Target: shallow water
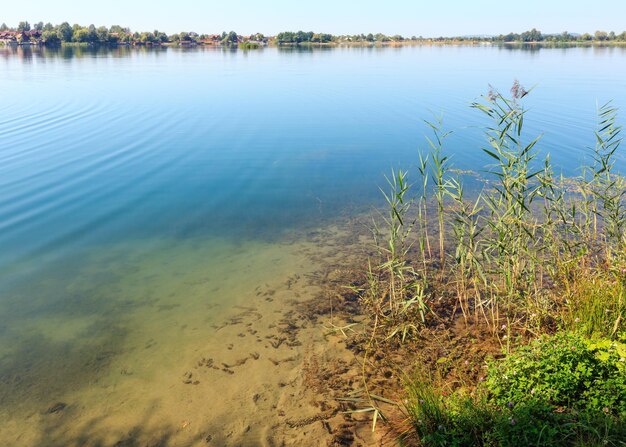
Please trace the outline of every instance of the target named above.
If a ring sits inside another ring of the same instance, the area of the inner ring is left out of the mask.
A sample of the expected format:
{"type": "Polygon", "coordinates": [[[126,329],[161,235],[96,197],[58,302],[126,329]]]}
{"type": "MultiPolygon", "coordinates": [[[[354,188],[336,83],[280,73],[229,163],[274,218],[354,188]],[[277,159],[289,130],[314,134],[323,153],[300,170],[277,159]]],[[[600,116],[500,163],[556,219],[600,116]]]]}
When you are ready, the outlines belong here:
{"type": "Polygon", "coordinates": [[[279,407],[297,409],[291,398],[320,328],[307,328],[309,344],[271,346],[293,302],[316,296],[315,281],[303,280],[320,266],[316,260],[329,247],[311,234],[341,218],[360,213],[379,200],[378,186],[391,166],[414,164],[430,112],[443,111],[445,127],[455,131],[448,145],[457,168],[478,170],[488,161],[480,153],[482,116],[468,107],[491,84],[505,91],[515,78],[536,88],[529,98],[528,133],[545,133],[540,146],[565,173],[574,173],[593,139],[596,103],[613,99],[616,106],[626,106],[626,48],[540,48],[424,46],[399,48],[267,49],[246,52],[217,49],[60,49],[0,49],[0,443],[15,445],[66,445],[140,439],[203,443],[209,435],[218,443],[267,442],[280,430],[279,407]],[[246,359],[232,374],[219,368],[220,363],[234,364],[246,359]],[[198,364],[211,357],[218,369],[198,364]]]}

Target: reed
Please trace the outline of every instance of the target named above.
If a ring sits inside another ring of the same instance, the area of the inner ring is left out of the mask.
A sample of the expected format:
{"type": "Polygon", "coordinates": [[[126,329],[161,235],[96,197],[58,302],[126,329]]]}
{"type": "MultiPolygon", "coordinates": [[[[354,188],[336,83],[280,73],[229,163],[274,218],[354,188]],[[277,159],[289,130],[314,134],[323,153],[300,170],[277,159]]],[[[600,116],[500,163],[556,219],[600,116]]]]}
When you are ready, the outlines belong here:
{"type": "Polygon", "coordinates": [[[373,230],[375,245],[379,259],[373,264],[371,258],[368,262],[367,285],[366,291],[362,298],[367,307],[377,315],[382,326],[387,329],[387,339],[399,335],[403,341],[413,332],[417,330],[417,324],[412,321],[415,314],[419,315],[419,321],[425,322],[427,308],[425,297],[425,276],[418,274],[410,261],[409,254],[416,240],[412,236],[417,220],[410,215],[416,200],[408,197],[412,187],[408,182],[408,173],[401,170],[392,170],[390,176],[386,176],[387,190],[380,188],[387,205],[385,212],[381,212],[378,219],[373,220],[373,230]]]}
{"type": "Polygon", "coordinates": [[[615,252],[619,252],[624,246],[625,239],[624,232],[624,227],[626,223],[626,210],[624,199],[626,192],[626,185],[623,177],[614,173],[615,154],[621,143],[621,127],[616,124],[617,109],[611,106],[610,102],[600,107],[598,111],[599,122],[596,134],[596,144],[592,153],[593,163],[591,167],[592,177],[590,181],[590,189],[597,203],[593,208],[596,215],[603,222],[603,232],[602,237],[607,251],[606,255],[609,260],[615,252]]]}
{"type": "MultiPolygon", "coordinates": [[[[419,186],[415,195],[407,173],[400,169],[392,171],[382,192],[386,205],[372,224],[377,256],[370,259],[363,286],[357,290],[363,307],[371,316],[362,365],[363,392],[357,399],[364,407],[360,411],[374,414],[374,424],[383,417],[378,399],[369,389],[367,370],[372,353],[400,347],[409,339],[421,340],[416,337],[424,326],[454,325],[458,317],[467,325],[486,326],[508,356],[522,340],[563,329],[588,337],[618,342],[626,329],[626,179],[614,168],[621,142],[621,128],[617,123],[617,110],[609,103],[599,107],[595,146],[590,148],[591,164],[582,167],[580,176],[570,177],[556,174],[549,154],[542,158],[537,147],[542,135],[529,138],[524,131],[525,111],[522,100],[529,93],[516,80],[508,98],[493,89],[473,106],[491,121],[484,131],[487,144],[479,150],[488,162],[482,191],[467,193],[461,173],[454,170],[444,148],[449,132],[444,132],[441,118],[427,123],[433,133],[427,140],[429,151],[418,154],[419,186]],[[453,298],[434,312],[433,300],[441,301],[453,298]],[[432,250],[430,238],[437,241],[438,249],[432,250]]],[[[455,436],[469,434],[472,443],[482,434],[472,429],[478,423],[491,427],[503,423],[497,410],[474,399],[462,399],[447,406],[432,388],[418,382],[407,388],[412,406],[407,409],[410,419],[418,422],[408,431],[424,441],[424,436],[437,435],[439,425],[457,425],[455,436]]],[[[529,412],[545,410],[528,407],[529,412]]]]}
{"type": "MultiPolygon", "coordinates": [[[[424,121],[431,129],[433,134],[433,138],[425,137],[430,148],[429,156],[426,159],[430,161],[430,168],[434,186],[434,196],[436,201],[436,205],[438,226],[439,252],[439,260],[441,271],[445,266],[446,251],[445,250],[445,199],[447,195],[447,189],[448,185],[447,178],[450,167],[450,160],[448,156],[444,154],[444,141],[452,132],[443,132],[442,119],[440,115],[434,122],[424,121]]],[[[423,161],[423,157],[420,154],[420,165],[423,161]]]]}
{"type": "MultiPolygon", "coordinates": [[[[490,162],[486,171],[488,184],[469,200],[460,175],[451,169],[450,158],[445,154],[444,143],[450,132],[444,132],[441,117],[428,123],[433,135],[427,138],[429,153],[419,153],[418,164],[420,187],[415,198],[405,170],[392,171],[383,194],[387,205],[374,227],[375,241],[381,261],[372,264],[368,273],[371,283],[361,295],[368,309],[377,314],[389,337],[400,334],[403,340],[428,320],[432,283],[453,285],[460,314],[467,320],[470,315],[485,322],[495,335],[506,327],[507,351],[512,329],[536,334],[544,325],[565,324],[565,314],[581,319],[584,312],[572,310],[601,304],[583,303],[584,285],[606,277],[607,269],[621,269],[626,257],[626,180],[615,171],[616,155],[621,143],[621,127],[617,125],[617,110],[608,103],[598,109],[599,120],[595,147],[591,149],[592,165],[583,167],[580,177],[568,178],[556,175],[549,155],[540,159],[537,147],[541,135],[529,138],[525,135],[523,98],[530,93],[516,81],[508,98],[493,89],[472,107],[485,115],[492,123],[485,128],[486,145],[480,149],[490,162]],[[434,260],[430,245],[429,228],[437,228],[438,260],[434,260]],[[433,215],[437,224],[431,226],[429,220],[433,215]],[[411,249],[416,242],[418,257],[411,249]],[[574,298],[581,304],[572,307],[574,298]]],[[[618,310],[611,323],[618,329],[609,331],[607,322],[602,323],[604,336],[614,334],[624,326],[618,310]]],[[[609,294],[589,295],[613,308],[618,297],[609,294]]],[[[590,328],[599,325],[589,321],[590,328]]]]}
{"type": "Polygon", "coordinates": [[[488,289],[488,282],[483,267],[483,258],[482,254],[484,243],[481,239],[481,235],[484,230],[481,214],[483,207],[481,194],[474,202],[466,201],[463,185],[458,179],[452,178],[449,182],[448,192],[454,203],[452,226],[456,242],[456,246],[454,254],[455,267],[457,274],[457,292],[459,304],[465,319],[472,310],[472,306],[470,302],[470,293],[474,296],[474,307],[475,317],[481,316],[486,317],[482,294],[482,290],[488,289]]]}

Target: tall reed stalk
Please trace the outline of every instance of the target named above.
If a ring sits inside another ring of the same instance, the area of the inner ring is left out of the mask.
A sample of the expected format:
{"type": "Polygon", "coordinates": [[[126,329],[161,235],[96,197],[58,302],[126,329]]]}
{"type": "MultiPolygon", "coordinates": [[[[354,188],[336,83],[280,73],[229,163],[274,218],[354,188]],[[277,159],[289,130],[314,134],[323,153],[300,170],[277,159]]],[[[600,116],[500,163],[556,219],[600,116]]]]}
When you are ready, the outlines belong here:
{"type": "Polygon", "coordinates": [[[625,237],[624,232],[626,221],[626,208],[624,202],[624,198],[626,194],[626,185],[623,177],[614,174],[615,154],[621,143],[621,127],[616,124],[617,109],[613,107],[610,103],[606,103],[598,109],[599,122],[596,134],[596,142],[593,152],[593,162],[592,169],[591,190],[600,205],[594,209],[604,226],[603,237],[607,252],[607,258],[611,258],[613,253],[619,251],[624,247],[625,237]]]}
{"type": "Polygon", "coordinates": [[[450,168],[450,161],[448,156],[443,153],[444,145],[444,141],[452,132],[443,132],[442,118],[438,117],[435,122],[424,121],[432,130],[433,135],[432,139],[427,136],[426,139],[430,148],[430,164],[432,177],[434,185],[434,195],[436,200],[437,210],[439,249],[439,259],[441,271],[445,266],[445,259],[446,255],[445,248],[445,198],[447,195],[447,175],[450,168]]]}

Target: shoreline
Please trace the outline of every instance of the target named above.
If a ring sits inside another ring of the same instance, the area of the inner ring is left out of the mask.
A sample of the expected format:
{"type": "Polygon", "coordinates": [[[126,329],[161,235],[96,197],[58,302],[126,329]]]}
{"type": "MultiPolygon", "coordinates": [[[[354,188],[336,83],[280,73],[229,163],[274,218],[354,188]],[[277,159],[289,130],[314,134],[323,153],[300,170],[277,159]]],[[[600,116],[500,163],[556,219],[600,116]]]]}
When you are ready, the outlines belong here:
{"type": "Polygon", "coordinates": [[[237,45],[232,45],[197,43],[186,45],[182,45],[170,42],[161,44],[101,44],[79,43],[64,43],[57,45],[48,45],[40,43],[14,44],[0,41],[0,48],[7,49],[39,49],[44,48],[50,50],[69,48],[92,49],[141,48],[178,48],[191,49],[208,48],[235,49],[247,51],[252,50],[261,50],[265,48],[301,49],[322,48],[391,48],[414,47],[499,47],[504,48],[508,47],[520,49],[527,48],[612,48],[626,47],[626,42],[495,42],[473,41],[422,41],[366,43],[362,42],[302,43],[285,43],[279,44],[271,43],[262,45],[245,43],[237,45]]]}

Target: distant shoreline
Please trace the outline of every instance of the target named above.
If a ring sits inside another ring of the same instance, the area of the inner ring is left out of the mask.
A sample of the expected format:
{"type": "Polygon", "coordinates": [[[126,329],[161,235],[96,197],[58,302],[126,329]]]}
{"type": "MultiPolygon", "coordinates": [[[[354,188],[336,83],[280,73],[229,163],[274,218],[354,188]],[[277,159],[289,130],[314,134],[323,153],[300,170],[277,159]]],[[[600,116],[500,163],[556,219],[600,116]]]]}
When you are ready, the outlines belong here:
{"type": "Polygon", "coordinates": [[[383,33],[353,34],[333,34],[309,31],[283,31],[273,35],[258,33],[243,35],[231,30],[213,34],[188,31],[170,34],[158,30],[148,31],[134,31],[129,28],[116,25],[95,27],[95,25],[84,26],[77,24],[71,25],[67,22],[56,24],[39,22],[31,25],[28,21],[22,21],[15,27],[9,27],[4,23],[0,23],[0,41],[10,45],[25,46],[37,45],[54,46],[63,44],[96,45],[115,45],[152,46],[170,45],[187,46],[206,45],[237,46],[251,49],[275,45],[297,46],[302,45],[354,46],[395,46],[433,44],[531,44],[596,45],[619,45],[626,44],[626,30],[620,33],[598,30],[591,34],[587,32],[583,34],[564,32],[556,34],[544,34],[535,28],[523,32],[494,35],[479,35],[426,37],[419,35],[404,36],[399,34],[387,35],[383,33]]]}
{"type": "Polygon", "coordinates": [[[626,42],[620,41],[583,41],[561,42],[523,42],[519,41],[511,42],[474,40],[424,40],[410,40],[387,42],[326,42],[322,43],[316,42],[282,43],[271,42],[263,44],[251,43],[229,44],[198,42],[182,44],[176,42],[154,43],[89,43],[67,42],[52,45],[40,42],[36,43],[28,42],[20,43],[0,41],[0,47],[7,48],[42,48],[61,48],[65,47],[74,48],[118,48],[122,47],[137,48],[170,48],[174,47],[185,48],[197,48],[204,47],[225,48],[258,49],[266,47],[281,48],[299,48],[322,47],[332,48],[347,47],[374,48],[420,46],[461,46],[526,47],[530,46],[541,47],[625,47],[626,42]]]}

